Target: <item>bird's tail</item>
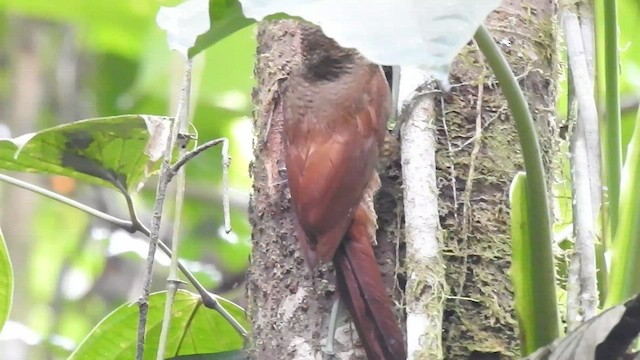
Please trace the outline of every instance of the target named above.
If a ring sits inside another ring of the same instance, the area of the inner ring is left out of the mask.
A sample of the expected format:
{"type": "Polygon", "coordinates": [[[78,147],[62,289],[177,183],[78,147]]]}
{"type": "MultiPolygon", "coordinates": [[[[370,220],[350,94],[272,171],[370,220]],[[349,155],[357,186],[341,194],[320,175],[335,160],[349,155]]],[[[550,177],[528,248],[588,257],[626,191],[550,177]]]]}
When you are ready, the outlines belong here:
{"type": "Polygon", "coordinates": [[[368,215],[360,212],[365,209],[359,208],[355,215],[354,221],[342,243],[334,255],[334,264],[336,271],[337,285],[340,296],[350,313],[369,360],[406,360],[406,352],[402,332],[393,313],[391,300],[387,294],[377,262],[373,253],[371,231],[367,223],[368,215]]]}

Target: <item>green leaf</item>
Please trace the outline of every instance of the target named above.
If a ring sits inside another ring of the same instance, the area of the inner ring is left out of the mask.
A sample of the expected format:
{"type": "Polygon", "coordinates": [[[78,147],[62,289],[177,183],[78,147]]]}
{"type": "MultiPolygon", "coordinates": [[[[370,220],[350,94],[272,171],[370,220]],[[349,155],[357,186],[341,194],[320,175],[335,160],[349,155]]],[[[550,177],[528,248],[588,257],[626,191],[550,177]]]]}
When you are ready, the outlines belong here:
{"type": "Polygon", "coordinates": [[[246,18],[243,14],[241,3],[237,0],[192,0],[188,0],[175,7],[162,7],[158,13],[156,20],[157,25],[167,32],[167,36],[170,49],[176,50],[190,58],[237,31],[255,22],[254,20],[246,18]],[[208,18],[204,15],[208,13],[208,18]]]}
{"type": "Polygon", "coordinates": [[[0,231],[0,331],[7,320],[11,308],[13,288],[13,277],[12,268],[7,248],[1,230],[0,231]]]}
{"type": "Polygon", "coordinates": [[[531,320],[536,317],[535,311],[535,307],[533,303],[533,294],[530,276],[533,270],[529,260],[530,256],[528,249],[531,239],[527,217],[526,177],[525,173],[521,172],[514,177],[510,190],[511,222],[512,250],[512,262],[510,273],[514,289],[514,305],[519,326],[521,354],[526,355],[530,353],[536,349],[531,337],[535,335],[534,324],[531,320]]]}
{"type": "MultiPolygon", "coordinates": [[[[621,193],[619,205],[619,219],[612,247],[612,256],[610,268],[609,287],[605,308],[616,305],[627,299],[634,294],[640,292],[640,192],[637,187],[640,180],[640,126],[636,125],[633,136],[628,148],[626,161],[622,174],[621,193]]],[[[640,121],[640,113],[638,113],[638,121],[640,121]]]]}
{"type": "Polygon", "coordinates": [[[514,306],[519,327],[521,353],[524,357],[542,346],[547,345],[548,329],[559,326],[552,316],[540,316],[556,309],[544,309],[545,303],[540,294],[551,290],[544,290],[543,286],[555,287],[555,283],[540,284],[537,275],[542,256],[546,256],[544,252],[540,251],[540,247],[536,238],[537,234],[531,229],[527,188],[527,175],[523,172],[519,172],[515,177],[511,185],[510,192],[512,248],[512,262],[510,273],[514,289],[514,306]]]}
{"type": "Polygon", "coordinates": [[[16,138],[0,140],[0,169],[27,172],[63,175],[94,184],[113,187],[125,193],[135,190],[143,180],[158,169],[170,125],[169,119],[165,117],[142,115],[124,115],[120,116],[83,120],[24,135],[16,138]]]}
{"type": "MultiPolygon", "coordinates": [[[[203,353],[217,353],[240,350],[243,346],[243,339],[226,320],[215,311],[204,307],[199,296],[186,291],[180,290],[176,295],[172,311],[171,325],[168,337],[166,352],[170,356],[187,355],[203,353]]],[[[133,359],[136,351],[138,312],[137,302],[133,301],[120,307],[105,318],[94,328],[67,360],[100,360],[133,359]]],[[[163,316],[166,292],[159,292],[150,295],[145,347],[144,359],[155,359],[163,316]]],[[[243,309],[233,303],[221,298],[217,298],[223,307],[244,326],[249,327],[243,309]]]]}
{"type": "Polygon", "coordinates": [[[241,5],[238,0],[210,0],[208,9],[210,21],[210,29],[206,32],[198,37],[194,47],[190,48],[188,53],[190,58],[205,50],[217,42],[223,39],[237,31],[255,22],[253,19],[246,18],[243,14],[241,5]]]}
{"type": "Polygon", "coordinates": [[[241,351],[230,351],[228,352],[217,353],[195,354],[193,355],[179,356],[165,359],[167,360],[244,360],[248,357],[241,351]]]}

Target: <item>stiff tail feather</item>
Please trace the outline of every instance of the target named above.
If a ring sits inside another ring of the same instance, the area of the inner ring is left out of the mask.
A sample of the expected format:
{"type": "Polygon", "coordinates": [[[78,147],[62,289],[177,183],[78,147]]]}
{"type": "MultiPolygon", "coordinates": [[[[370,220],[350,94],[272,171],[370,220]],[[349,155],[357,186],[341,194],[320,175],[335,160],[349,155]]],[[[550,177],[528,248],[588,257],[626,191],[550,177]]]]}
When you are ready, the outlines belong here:
{"type": "Polygon", "coordinates": [[[386,292],[379,267],[376,261],[370,239],[366,231],[359,231],[352,226],[348,234],[334,255],[334,264],[336,271],[337,285],[340,296],[350,313],[369,360],[406,360],[406,352],[402,332],[393,313],[391,300],[386,292]]]}

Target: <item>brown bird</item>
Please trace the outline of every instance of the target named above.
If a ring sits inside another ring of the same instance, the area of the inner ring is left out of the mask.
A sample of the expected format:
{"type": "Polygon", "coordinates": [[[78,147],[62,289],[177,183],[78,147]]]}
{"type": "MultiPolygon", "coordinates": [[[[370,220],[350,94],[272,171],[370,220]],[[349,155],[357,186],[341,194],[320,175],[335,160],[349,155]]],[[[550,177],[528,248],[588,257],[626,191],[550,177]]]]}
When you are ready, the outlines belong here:
{"type": "Polygon", "coordinates": [[[325,36],[319,28],[310,24],[301,24],[302,60],[300,66],[292,71],[283,95],[285,146],[285,159],[292,202],[298,221],[298,239],[303,253],[312,269],[320,262],[334,261],[338,291],[351,314],[369,360],[401,360],[407,358],[402,332],[395,318],[374,254],[372,246],[375,242],[376,216],[373,206],[373,196],[381,185],[375,167],[386,132],[386,124],[391,112],[391,98],[389,88],[381,67],[370,62],[355,50],[342,48],[333,40],[325,36]]]}

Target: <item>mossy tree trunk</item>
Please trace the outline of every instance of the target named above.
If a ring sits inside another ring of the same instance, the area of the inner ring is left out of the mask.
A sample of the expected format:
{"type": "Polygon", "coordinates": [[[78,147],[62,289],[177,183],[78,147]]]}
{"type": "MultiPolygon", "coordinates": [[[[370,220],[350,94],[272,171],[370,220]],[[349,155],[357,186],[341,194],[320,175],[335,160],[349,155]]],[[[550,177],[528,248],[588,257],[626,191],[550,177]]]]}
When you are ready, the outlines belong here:
{"type": "MultiPolygon", "coordinates": [[[[440,217],[443,237],[448,293],[443,320],[444,359],[502,359],[518,357],[518,337],[509,270],[511,263],[508,193],[512,177],[523,167],[516,130],[498,83],[475,46],[470,43],[457,58],[450,79],[453,86],[437,103],[436,134],[438,145],[436,153],[440,217]]],[[[282,110],[279,92],[286,81],[289,71],[299,57],[299,35],[295,21],[282,21],[260,25],[259,29],[256,71],[257,86],[253,95],[255,106],[255,160],[250,169],[255,183],[250,214],[253,227],[252,264],[248,274],[248,311],[253,325],[250,356],[255,359],[322,359],[321,349],[326,335],[328,314],[335,292],[332,267],[326,266],[312,274],[303,261],[296,243],[282,151],[282,110]]],[[[488,27],[501,47],[527,95],[545,153],[557,150],[554,116],[557,71],[555,2],[538,0],[524,2],[508,0],[488,19],[488,27]]],[[[376,203],[380,226],[376,251],[390,288],[403,288],[404,280],[397,281],[393,275],[397,270],[396,254],[403,256],[402,240],[403,218],[398,152],[394,150],[387,153],[381,169],[383,186],[376,203]]],[[[338,359],[362,358],[355,331],[345,325],[338,333],[338,359]]],[[[553,165],[546,156],[545,162],[549,175],[553,165]]]]}
{"type": "MultiPolygon", "coordinates": [[[[283,114],[280,92],[292,67],[296,66],[299,58],[299,31],[295,21],[278,21],[259,25],[255,73],[257,84],[253,94],[253,100],[256,107],[254,115],[254,148],[255,160],[250,168],[254,183],[250,211],[250,218],[253,228],[252,236],[253,250],[247,281],[248,299],[248,313],[253,325],[250,355],[253,359],[323,359],[322,349],[327,333],[329,315],[335,295],[333,268],[327,264],[312,273],[302,258],[293,229],[293,214],[289,202],[289,193],[283,155],[282,130],[283,114]]],[[[382,185],[376,199],[376,210],[378,214],[378,226],[376,256],[385,276],[388,290],[404,286],[396,282],[396,256],[401,235],[402,208],[398,153],[397,148],[388,147],[379,166],[382,185]]],[[[339,327],[336,335],[337,359],[364,359],[355,329],[348,324],[339,327]]]]}
{"type": "MultiPolygon", "coordinates": [[[[444,236],[444,253],[447,263],[446,278],[450,296],[445,304],[443,339],[446,359],[497,359],[514,358],[519,355],[517,325],[513,304],[513,291],[509,274],[511,254],[508,191],[515,173],[523,168],[517,132],[498,83],[474,44],[468,44],[456,59],[450,79],[453,86],[452,90],[443,96],[444,106],[437,124],[437,175],[439,180],[440,218],[444,236]]],[[[556,7],[554,1],[531,0],[527,1],[504,1],[501,8],[488,17],[487,25],[506,57],[525,92],[537,126],[543,151],[550,155],[555,148],[557,140],[554,122],[557,69],[556,40],[557,36],[556,7]]],[[[545,154],[545,166],[549,175],[553,165],[545,154]]]]}

